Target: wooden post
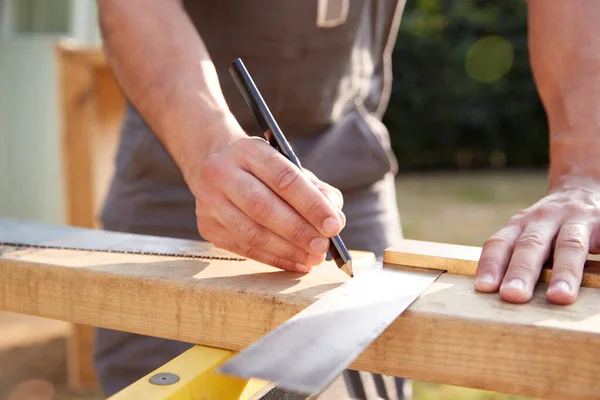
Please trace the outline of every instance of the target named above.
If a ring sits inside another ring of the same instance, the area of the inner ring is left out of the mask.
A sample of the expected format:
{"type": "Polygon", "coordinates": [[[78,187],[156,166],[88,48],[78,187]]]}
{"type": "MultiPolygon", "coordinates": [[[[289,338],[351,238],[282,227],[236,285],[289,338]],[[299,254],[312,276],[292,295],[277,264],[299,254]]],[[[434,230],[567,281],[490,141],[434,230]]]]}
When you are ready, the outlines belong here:
{"type": "MultiPolygon", "coordinates": [[[[64,197],[66,224],[83,227],[98,227],[97,213],[108,187],[113,171],[113,161],[118,141],[119,127],[124,108],[124,98],[111,72],[106,64],[101,50],[94,47],[81,47],[69,39],[56,44],[55,51],[58,67],[59,103],[61,122],[62,156],[65,193],[64,197]]],[[[72,390],[87,391],[97,389],[97,384],[93,366],[92,352],[94,339],[92,326],[74,324],[67,348],[68,384],[72,390]]]]}

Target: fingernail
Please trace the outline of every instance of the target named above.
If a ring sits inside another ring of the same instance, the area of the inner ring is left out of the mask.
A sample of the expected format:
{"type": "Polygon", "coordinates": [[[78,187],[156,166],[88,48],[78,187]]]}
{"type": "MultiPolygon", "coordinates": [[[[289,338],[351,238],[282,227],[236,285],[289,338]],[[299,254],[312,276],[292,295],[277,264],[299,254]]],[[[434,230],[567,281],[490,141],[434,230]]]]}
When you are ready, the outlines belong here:
{"type": "Polygon", "coordinates": [[[310,243],[310,247],[313,252],[318,253],[322,253],[326,251],[327,251],[329,244],[329,240],[326,238],[321,237],[319,238],[313,239],[310,243]]]}
{"type": "Polygon", "coordinates": [[[525,284],[523,280],[519,279],[513,279],[503,286],[504,289],[515,289],[522,292],[525,291],[525,284]]]}
{"type": "Polygon", "coordinates": [[[487,273],[480,276],[476,279],[476,286],[481,289],[488,289],[494,286],[495,282],[494,278],[491,274],[487,273]]]}
{"type": "Polygon", "coordinates": [[[310,271],[310,267],[307,266],[303,264],[297,263],[296,262],[295,267],[298,272],[308,273],[310,271]]]}
{"type": "Polygon", "coordinates": [[[331,217],[329,217],[324,221],[323,225],[323,229],[326,235],[334,235],[339,232],[341,228],[341,224],[338,220],[331,217]]]}
{"type": "Polygon", "coordinates": [[[552,291],[558,291],[571,294],[571,286],[565,281],[559,281],[555,283],[554,283],[549,290],[552,291]]]}

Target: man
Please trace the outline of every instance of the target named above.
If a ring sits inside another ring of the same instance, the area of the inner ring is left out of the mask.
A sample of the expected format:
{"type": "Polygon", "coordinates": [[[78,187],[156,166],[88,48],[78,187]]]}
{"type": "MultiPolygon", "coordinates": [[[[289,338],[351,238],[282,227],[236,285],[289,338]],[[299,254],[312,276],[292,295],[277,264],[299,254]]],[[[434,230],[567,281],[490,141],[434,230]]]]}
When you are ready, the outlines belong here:
{"type": "MultiPolygon", "coordinates": [[[[99,0],[99,14],[107,58],[129,101],[117,162],[117,170],[101,216],[105,229],[208,240],[218,246],[284,270],[307,272],[325,258],[327,238],[340,232],[349,248],[371,250],[378,255],[402,237],[393,178],[396,169],[387,131],[380,120],[386,108],[391,84],[390,57],[404,4],[401,0],[353,0],[253,1],[99,0]],[[315,174],[303,175],[267,144],[227,71],[230,61],[241,56],[306,169],[315,174]]],[[[529,29],[533,70],[549,117],[551,141],[550,194],[517,215],[485,243],[475,287],[484,292],[498,291],[507,302],[527,302],[544,260],[554,248],[555,269],[547,296],[553,303],[566,304],[575,300],[581,279],[582,266],[588,250],[599,251],[596,230],[600,214],[598,122],[594,112],[600,106],[596,88],[600,77],[599,39],[600,2],[564,0],[530,0],[529,29]]],[[[96,355],[98,374],[106,393],[111,395],[188,348],[188,344],[99,329],[96,355]]],[[[348,382],[356,389],[356,375],[348,382]]]]}

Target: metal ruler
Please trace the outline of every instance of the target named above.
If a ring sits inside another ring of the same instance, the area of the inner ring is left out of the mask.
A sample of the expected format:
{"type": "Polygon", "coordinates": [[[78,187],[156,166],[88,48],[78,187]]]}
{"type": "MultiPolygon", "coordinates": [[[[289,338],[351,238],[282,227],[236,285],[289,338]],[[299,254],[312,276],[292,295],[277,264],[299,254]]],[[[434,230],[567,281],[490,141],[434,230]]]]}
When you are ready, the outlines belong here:
{"type": "Polygon", "coordinates": [[[219,372],[244,378],[257,378],[270,381],[281,387],[314,397],[323,391],[407,308],[442,274],[442,270],[394,266],[388,269],[383,264],[378,262],[323,297],[239,353],[220,368],[219,372]]]}

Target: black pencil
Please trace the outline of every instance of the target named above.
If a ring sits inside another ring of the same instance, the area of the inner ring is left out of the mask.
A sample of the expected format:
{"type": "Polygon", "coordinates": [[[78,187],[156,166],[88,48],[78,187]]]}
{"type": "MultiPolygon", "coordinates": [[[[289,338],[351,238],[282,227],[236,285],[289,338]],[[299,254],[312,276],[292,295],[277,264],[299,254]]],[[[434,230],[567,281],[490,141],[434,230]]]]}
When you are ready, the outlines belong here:
{"type": "MultiPolygon", "coordinates": [[[[283,155],[286,157],[302,171],[302,167],[299,160],[294,153],[290,145],[278,125],[244,65],[241,59],[237,58],[231,64],[229,71],[246,102],[252,111],[264,134],[268,142],[283,155]]],[[[352,260],[350,255],[340,236],[336,235],[330,239],[329,252],[339,268],[353,278],[352,260]]]]}

